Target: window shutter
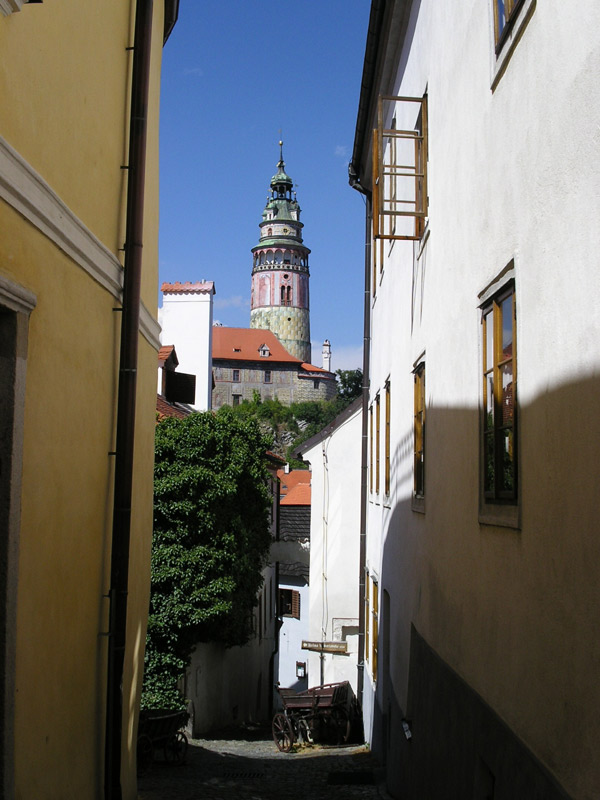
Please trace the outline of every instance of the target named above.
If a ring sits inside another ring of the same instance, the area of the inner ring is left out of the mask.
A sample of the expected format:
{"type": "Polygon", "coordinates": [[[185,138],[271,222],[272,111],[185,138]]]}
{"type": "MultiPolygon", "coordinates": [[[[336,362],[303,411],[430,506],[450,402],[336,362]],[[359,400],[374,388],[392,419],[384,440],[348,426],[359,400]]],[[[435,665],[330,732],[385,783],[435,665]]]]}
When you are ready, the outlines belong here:
{"type": "Polygon", "coordinates": [[[292,611],[291,615],[293,618],[300,619],[300,592],[293,590],[292,593],[292,611]]]}

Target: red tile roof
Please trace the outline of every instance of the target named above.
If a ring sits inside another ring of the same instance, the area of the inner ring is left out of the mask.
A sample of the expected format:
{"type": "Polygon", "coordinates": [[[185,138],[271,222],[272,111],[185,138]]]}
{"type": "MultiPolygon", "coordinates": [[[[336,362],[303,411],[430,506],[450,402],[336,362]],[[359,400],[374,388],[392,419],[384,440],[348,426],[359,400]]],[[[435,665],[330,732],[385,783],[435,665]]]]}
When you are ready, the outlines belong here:
{"type": "Polygon", "coordinates": [[[172,283],[163,283],[161,286],[161,292],[164,294],[195,294],[216,293],[214,286],[214,282],[210,281],[205,281],[192,283],[188,281],[184,283],[178,282],[172,283]]]}
{"type": "Polygon", "coordinates": [[[212,330],[212,358],[224,360],[257,361],[267,363],[291,363],[301,366],[301,360],[290,355],[271,331],[260,329],[233,328],[221,326],[215,326],[212,330]],[[259,350],[262,345],[267,345],[271,355],[265,357],[260,356],[259,350]]]}
{"type": "Polygon", "coordinates": [[[188,416],[190,412],[187,410],[179,407],[169,402],[161,395],[157,395],[156,412],[157,410],[158,421],[160,421],[167,417],[174,417],[182,419],[188,416]]]}
{"type": "Polygon", "coordinates": [[[158,354],[158,367],[162,366],[167,360],[168,362],[170,356],[173,355],[173,359],[176,366],[179,364],[178,360],[176,355],[174,345],[165,345],[160,347],[158,354]]]}
{"type": "Polygon", "coordinates": [[[280,494],[283,495],[287,494],[290,490],[299,484],[303,484],[310,485],[311,477],[311,472],[308,470],[303,470],[299,469],[290,471],[286,473],[283,469],[277,471],[277,476],[280,482],[280,494]]]}
{"type": "Polygon", "coordinates": [[[302,369],[309,372],[314,373],[320,373],[323,378],[329,378],[333,379],[335,376],[330,372],[320,367],[306,363],[302,363],[302,369]]]}
{"type": "Polygon", "coordinates": [[[287,494],[280,499],[280,505],[291,506],[306,506],[311,504],[311,485],[300,483],[288,490],[287,494]]]}

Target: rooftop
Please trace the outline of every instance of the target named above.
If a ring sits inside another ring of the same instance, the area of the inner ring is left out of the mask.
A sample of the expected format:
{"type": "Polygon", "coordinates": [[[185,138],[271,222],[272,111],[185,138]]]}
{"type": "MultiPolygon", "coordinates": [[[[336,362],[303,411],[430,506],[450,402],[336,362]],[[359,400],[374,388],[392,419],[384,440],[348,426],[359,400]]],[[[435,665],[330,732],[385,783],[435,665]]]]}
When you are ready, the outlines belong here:
{"type": "Polygon", "coordinates": [[[171,283],[163,283],[161,286],[161,292],[166,295],[179,294],[199,294],[216,293],[213,281],[191,282],[188,281],[183,283],[179,282],[171,283]]]}

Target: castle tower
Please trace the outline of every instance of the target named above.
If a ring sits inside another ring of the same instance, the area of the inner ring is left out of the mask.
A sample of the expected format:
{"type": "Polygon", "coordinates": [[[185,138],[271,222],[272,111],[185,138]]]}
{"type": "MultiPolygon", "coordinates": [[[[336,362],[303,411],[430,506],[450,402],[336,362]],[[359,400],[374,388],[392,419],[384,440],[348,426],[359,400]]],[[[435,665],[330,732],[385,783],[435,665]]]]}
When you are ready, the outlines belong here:
{"type": "Polygon", "coordinates": [[[270,329],[290,354],[306,362],[311,363],[310,323],[309,314],[309,276],[308,257],[310,250],[303,245],[300,209],[296,198],[292,180],[285,172],[282,150],[283,144],[280,140],[280,159],[277,165],[278,170],[270,182],[270,191],[262,217],[259,244],[252,249],[253,259],[250,328],[270,329]]]}

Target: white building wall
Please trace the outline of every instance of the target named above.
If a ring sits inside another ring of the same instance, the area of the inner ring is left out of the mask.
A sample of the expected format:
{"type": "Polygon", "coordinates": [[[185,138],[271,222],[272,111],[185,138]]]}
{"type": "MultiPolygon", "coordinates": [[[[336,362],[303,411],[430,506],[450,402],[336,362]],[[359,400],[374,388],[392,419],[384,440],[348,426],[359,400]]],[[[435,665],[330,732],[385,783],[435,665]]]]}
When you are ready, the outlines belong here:
{"type": "MultiPolygon", "coordinates": [[[[526,3],[521,15],[531,14],[503,74],[495,66],[491,1],[453,4],[451,13],[432,0],[414,3],[403,54],[391,83],[379,88],[383,93],[420,97],[427,91],[429,115],[429,234],[422,243],[384,242],[384,265],[371,307],[371,400],[381,391],[381,448],[384,440],[384,384],[390,379],[393,410],[391,420],[392,485],[390,495],[369,493],[367,568],[380,585],[380,652],[377,687],[373,686],[371,664],[366,665],[364,708],[368,737],[383,749],[381,720],[394,708],[396,732],[409,705],[411,624],[425,635],[435,650],[494,710],[574,797],[592,797],[600,785],[599,763],[590,757],[589,742],[600,743],[600,693],[586,679],[600,655],[594,630],[599,615],[585,611],[595,605],[599,583],[595,451],[600,434],[597,414],[592,413],[600,371],[600,281],[597,263],[600,240],[600,162],[598,158],[600,50],[597,39],[600,9],[592,0],[579,4],[576,16],[560,3],[526,3]],[[520,473],[520,529],[482,524],[478,518],[481,363],[480,293],[513,261],[516,287],[520,473]],[[427,419],[425,513],[413,510],[413,367],[425,354],[427,419]]],[[[397,128],[405,127],[399,108],[397,128]]]]}
{"type": "Polygon", "coordinates": [[[276,588],[274,567],[270,566],[263,571],[264,583],[258,598],[261,609],[260,614],[257,606],[254,610],[254,633],[246,645],[227,648],[220,643],[210,642],[199,643],[193,651],[182,688],[191,716],[189,727],[191,735],[198,737],[210,731],[248,723],[270,723],[274,701],[273,674],[276,642],[275,621],[275,604],[276,588]]]}
{"type": "Polygon", "coordinates": [[[361,410],[359,401],[352,414],[314,445],[303,450],[303,459],[311,464],[311,529],[309,641],[347,641],[348,654],[326,654],[322,657],[316,652],[308,653],[308,666],[311,685],[326,683],[348,680],[356,693],[357,685],[358,623],[359,609],[358,586],[359,564],[361,410]]]}
{"type": "Polygon", "coordinates": [[[297,691],[303,691],[314,684],[313,675],[308,674],[308,652],[302,649],[302,641],[308,639],[309,631],[309,587],[307,581],[302,578],[297,578],[281,576],[279,584],[280,589],[289,589],[300,593],[300,620],[286,615],[282,617],[282,625],[279,632],[278,679],[280,686],[284,688],[291,688],[297,691]],[[306,664],[305,674],[304,678],[298,677],[296,671],[297,662],[306,664]]]}
{"type": "Polygon", "coordinates": [[[158,319],[162,329],[161,344],[175,346],[179,362],[178,371],[196,375],[196,402],[192,407],[197,411],[204,411],[211,408],[212,385],[212,334],[214,286],[212,282],[192,284],[174,284],[173,291],[163,287],[163,304],[158,313],[158,319]]]}

